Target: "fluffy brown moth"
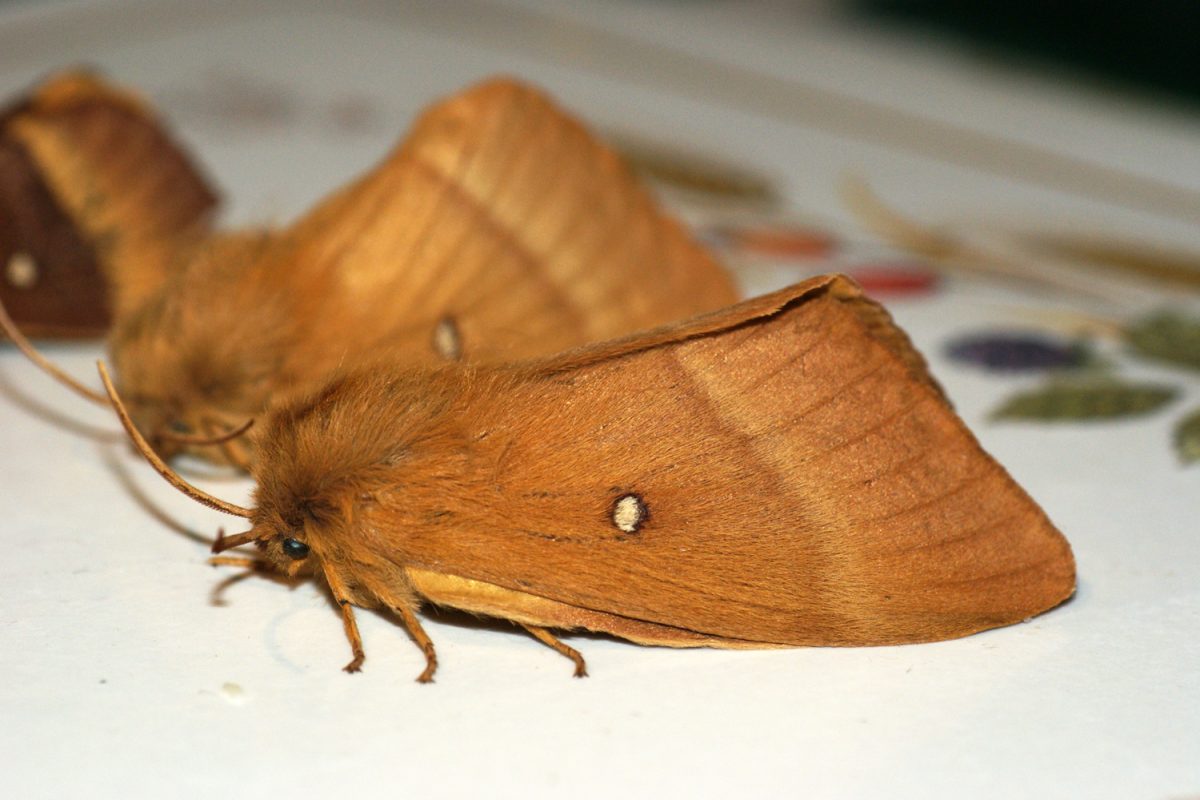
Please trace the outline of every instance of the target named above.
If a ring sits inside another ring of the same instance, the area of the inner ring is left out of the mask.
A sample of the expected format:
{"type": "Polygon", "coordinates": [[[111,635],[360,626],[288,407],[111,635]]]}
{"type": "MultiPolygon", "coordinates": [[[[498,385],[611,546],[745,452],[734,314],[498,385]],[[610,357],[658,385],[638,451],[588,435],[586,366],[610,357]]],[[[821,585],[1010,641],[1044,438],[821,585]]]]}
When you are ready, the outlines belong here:
{"type": "Polygon", "coordinates": [[[585,669],[583,657],[551,632],[587,629],[654,646],[735,648],[883,645],[943,640],[1025,620],[1066,600],[1075,588],[1074,562],[1069,545],[1036,504],[980,446],[953,411],[905,334],[847,278],[827,276],[674,325],[540,359],[504,365],[450,363],[423,367],[386,360],[349,366],[313,393],[276,404],[255,431],[254,508],[231,505],[184,483],[150,450],[122,410],[125,427],[159,471],[200,501],[250,521],[249,531],[218,539],[214,552],[254,544],[257,555],[217,557],[218,562],[325,580],[341,609],[356,671],[364,658],[353,607],[393,611],[425,653],[424,682],[435,674],[435,648],[416,615],[422,602],[510,620],[585,669]]]}
{"type": "Polygon", "coordinates": [[[34,96],[9,126],[42,166],[48,183],[90,241],[106,243],[98,254],[120,283],[109,344],[118,386],[139,426],[165,455],[182,448],[244,465],[250,457],[245,438],[229,440],[272,399],[285,393],[310,391],[343,362],[368,356],[413,362],[516,360],[610,338],[726,305],[737,298],[730,278],[675,220],[665,215],[617,156],[541,93],[512,79],[490,80],[430,107],[384,161],[283,230],[214,233],[200,225],[175,236],[169,226],[144,224],[175,191],[167,175],[137,181],[113,167],[130,161],[107,156],[123,139],[96,133],[97,120],[68,116],[64,110],[106,91],[95,79],[72,75],[68,93],[52,83],[34,96]]]}

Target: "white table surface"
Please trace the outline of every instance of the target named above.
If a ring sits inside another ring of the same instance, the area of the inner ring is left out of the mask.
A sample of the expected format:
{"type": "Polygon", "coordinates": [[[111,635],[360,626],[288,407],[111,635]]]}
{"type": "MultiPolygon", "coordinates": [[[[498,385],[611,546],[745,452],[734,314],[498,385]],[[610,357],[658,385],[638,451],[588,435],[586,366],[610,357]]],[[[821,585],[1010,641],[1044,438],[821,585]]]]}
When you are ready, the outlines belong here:
{"type": "MultiPolygon", "coordinates": [[[[936,296],[890,302],[982,442],[1045,508],[1074,546],[1081,584],[1072,603],[1025,624],[945,643],[891,648],[734,652],[657,650],[594,636],[571,639],[588,657],[592,678],[572,681],[567,663],[512,628],[428,615],[442,665],[435,685],[416,685],[421,656],[392,619],[359,614],[369,660],[359,676],[339,672],[348,654],[337,615],[320,589],[250,578],[213,595],[224,574],[205,566],[208,539],[226,519],[175,494],[124,446],[112,416],[67,394],[6,346],[0,347],[0,613],[0,794],[6,797],[725,797],[980,797],[1195,798],[1200,791],[1200,467],[1181,469],[1166,444],[1172,422],[1200,401],[1200,380],[1140,363],[1123,364],[1122,375],[1169,380],[1185,390],[1171,413],[1103,425],[1047,427],[987,424],[986,414],[1013,382],[950,365],[940,353],[946,337],[1032,306],[1118,313],[982,282],[957,279],[936,296]]],[[[148,93],[225,192],[229,222],[284,221],[381,156],[423,104],[487,74],[506,71],[540,83],[594,124],[734,161],[774,177],[795,213],[850,231],[853,220],[837,199],[838,182],[848,169],[867,176],[888,201],[926,218],[1047,219],[1200,250],[1190,198],[1200,197],[1200,119],[1184,112],[999,69],[942,45],[894,41],[786,3],[350,2],[334,14],[309,3],[116,2],[8,7],[0,15],[0,90],[7,96],[53,68],[85,61],[148,93]],[[913,146],[888,108],[953,128],[953,137],[1001,136],[1099,169],[1024,176],[913,146]],[[869,125],[805,102],[823,92],[870,103],[869,125]],[[252,125],[221,104],[235,90],[276,100],[252,125]]],[[[46,347],[59,364],[90,380],[100,344],[46,347]]],[[[214,478],[197,482],[236,503],[248,498],[249,481],[214,478]]],[[[756,273],[747,291],[775,288],[787,275],[756,273]]]]}

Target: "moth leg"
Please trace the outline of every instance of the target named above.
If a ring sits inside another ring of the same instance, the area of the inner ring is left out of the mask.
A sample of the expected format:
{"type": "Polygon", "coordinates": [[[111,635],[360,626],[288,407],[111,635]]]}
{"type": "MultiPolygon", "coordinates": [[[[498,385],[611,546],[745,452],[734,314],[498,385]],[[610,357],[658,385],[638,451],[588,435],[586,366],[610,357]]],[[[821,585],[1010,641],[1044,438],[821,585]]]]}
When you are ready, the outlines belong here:
{"type": "Polygon", "coordinates": [[[346,636],[351,646],[353,658],[343,669],[349,673],[359,672],[365,659],[365,654],[351,603],[347,596],[347,592],[343,583],[332,570],[325,569],[324,572],[331,591],[340,608],[346,636]]]}
{"type": "Polygon", "coordinates": [[[260,559],[251,557],[223,556],[215,556],[208,559],[209,564],[215,566],[228,566],[243,567],[252,570],[265,570],[267,564],[260,559]]]}
{"type": "Polygon", "coordinates": [[[353,610],[349,600],[340,597],[337,601],[341,609],[345,632],[351,646],[353,658],[343,669],[349,673],[359,672],[365,659],[365,654],[353,610]]]}
{"type": "Polygon", "coordinates": [[[219,448],[232,465],[244,471],[249,471],[250,463],[240,442],[233,440],[220,440],[221,434],[216,433],[216,427],[211,420],[205,420],[203,426],[207,435],[214,439],[218,439],[217,444],[219,448]]]}
{"type": "Polygon", "coordinates": [[[222,442],[219,447],[232,465],[244,471],[249,471],[251,467],[250,460],[246,455],[243,447],[237,442],[230,441],[222,442]]]}
{"type": "Polygon", "coordinates": [[[404,606],[392,605],[392,610],[400,616],[407,629],[423,652],[426,659],[426,668],[416,680],[421,683],[431,682],[438,663],[436,653],[433,642],[426,633],[412,610],[404,606]]]}
{"type": "Polygon", "coordinates": [[[244,567],[247,571],[231,575],[218,582],[213,588],[210,594],[210,604],[214,606],[222,606],[226,605],[224,598],[225,591],[236,584],[255,576],[269,571],[267,563],[253,558],[245,557],[217,556],[209,559],[208,563],[213,566],[227,566],[244,567]]]}
{"type": "Polygon", "coordinates": [[[574,677],[578,678],[587,677],[586,663],[581,653],[570,647],[554,636],[547,629],[521,623],[522,627],[535,638],[573,661],[575,665],[574,677]]]}

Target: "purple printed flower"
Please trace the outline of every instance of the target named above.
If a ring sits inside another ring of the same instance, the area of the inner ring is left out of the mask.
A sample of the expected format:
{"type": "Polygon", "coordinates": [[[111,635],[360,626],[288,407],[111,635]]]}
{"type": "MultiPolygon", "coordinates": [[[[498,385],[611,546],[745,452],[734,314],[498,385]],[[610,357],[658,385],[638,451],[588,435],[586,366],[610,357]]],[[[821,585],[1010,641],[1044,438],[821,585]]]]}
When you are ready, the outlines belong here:
{"type": "Polygon", "coordinates": [[[1070,368],[1082,366],[1089,360],[1089,349],[1080,342],[1064,342],[1035,334],[992,332],[965,336],[951,341],[947,346],[946,353],[952,360],[981,367],[991,371],[1015,372],[1020,371],[1038,371],[1070,368]]]}

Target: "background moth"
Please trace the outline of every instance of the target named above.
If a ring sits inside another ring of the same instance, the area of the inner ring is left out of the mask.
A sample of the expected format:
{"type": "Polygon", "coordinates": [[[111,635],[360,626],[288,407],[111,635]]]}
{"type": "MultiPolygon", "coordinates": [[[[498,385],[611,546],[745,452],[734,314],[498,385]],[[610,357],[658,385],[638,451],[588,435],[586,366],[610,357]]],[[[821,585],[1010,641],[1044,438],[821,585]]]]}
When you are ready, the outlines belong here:
{"type": "Polygon", "coordinates": [[[85,73],[73,72],[58,76],[0,112],[0,298],[23,330],[35,336],[87,337],[104,335],[112,318],[137,308],[149,287],[141,277],[163,275],[176,248],[207,233],[217,198],[204,179],[142,101],[85,73]]]}
{"type": "MultiPolygon", "coordinates": [[[[510,366],[450,363],[426,368],[386,361],[350,366],[314,393],[276,405],[255,432],[255,508],[240,508],[182,485],[201,501],[250,520],[250,530],[216,542],[215,552],[253,543],[257,557],[219,557],[218,562],[322,578],[341,607],[357,670],[364,659],[352,606],[391,609],[425,651],[427,681],[437,666],[434,647],[415,614],[422,601],[507,619],[574,660],[581,675],[584,659],[549,632],[556,629],[601,631],[644,644],[741,648],[816,645],[880,645],[942,640],[1027,619],[1064,601],[1075,589],[1074,561],[1067,541],[955,416],[921,358],[884,310],[842,277],[823,277],[675,325],[510,366]]],[[[141,445],[165,476],[171,471],[141,445]]]]}
{"type": "MultiPolygon", "coordinates": [[[[680,226],[661,212],[618,157],[540,93],[513,80],[491,80],[433,106],[418,119],[408,137],[382,163],[283,230],[229,233],[177,240],[168,259],[158,257],[160,244],[126,236],[127,221],[155,208],[159,197],[149,188],[132,195],[77,177],[73,196],[86,228],[116,237],[111,257],[137,263],[137,302],[120,304],[109,344],[119,386],[139,426],[168,454],[190,435],[211,441],[230,433],[283,392],[309,390],[345,361],[389,350],[390,358],[412,362],[512,360],[605,339],[726,305],[736,299],[732,280],[680,226]]],[[[225,457],[242,464],[249,458],[243,439],[222,444],[225,457]]],[[[206,446],[200,453],[219,459],[218,451],[206,446]]]]}

